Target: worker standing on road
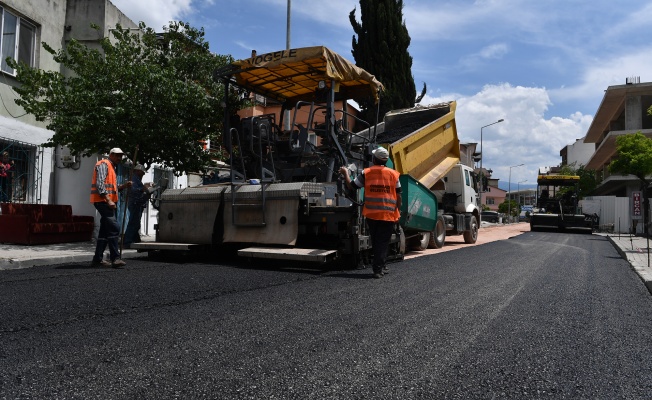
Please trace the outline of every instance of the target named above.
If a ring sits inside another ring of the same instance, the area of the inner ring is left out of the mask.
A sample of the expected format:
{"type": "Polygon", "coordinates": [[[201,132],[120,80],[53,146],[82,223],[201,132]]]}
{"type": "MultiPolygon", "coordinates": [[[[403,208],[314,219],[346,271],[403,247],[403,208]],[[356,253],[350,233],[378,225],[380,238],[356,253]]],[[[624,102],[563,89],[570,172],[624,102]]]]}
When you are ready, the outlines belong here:
{"type": "Polygon", "coordinates": [[[343,166],[339,171],[345,178],[347,186],[352,190],[365,188],[365,200],[363,210],[363,214],[366,218],[371,237],[373,254],[373,262],[372,266],[374,278],[380,278],[387,273],[386,260],[389,243],[396,223],[400,219],[401,196],[401,189],[398,172],[385,166],[389,158],[387,149],[380,147],[373,151],[373,166],[366,169],[352,181],[347,168],[343,166]]]}
{"type": "Polygon", "coordinates": [[[145,174],[146,170],[143,165],[139,164],[133,168],[132,183],[129,193],[128,206],[129,214],[129,218],[124,236],[124,248],[130,248],[132,243],[138,243],[141,241],[139,232],[143,210],[147,207],[147,202],[149,198],[149,189],[153,183],[143,183],[142,179],[145,174]]]}
{"type": "Polygon", "coordinates": [[[112,148],[109,154],[109,159],[103,159],[97,162],[95,166],[92,180],[90,200],[94,205],[101,217],[100,226],[95,253],[91,266],[93,267],[104,266],[111,266],[116,269],[122,267],[127,264],[119,258],[118,240],[120,233],[120,228],[116,217],[116,213],[118,198],[118,192],[125,188],[131,187],[131,182],[127,182],[122,185],[117,185],[117,178],[115,170],[122,159],[124,154],[122,150],[118,148],[112,148]],[[111,263],[103,260],[103,254],[108,244],[111,263]]]}

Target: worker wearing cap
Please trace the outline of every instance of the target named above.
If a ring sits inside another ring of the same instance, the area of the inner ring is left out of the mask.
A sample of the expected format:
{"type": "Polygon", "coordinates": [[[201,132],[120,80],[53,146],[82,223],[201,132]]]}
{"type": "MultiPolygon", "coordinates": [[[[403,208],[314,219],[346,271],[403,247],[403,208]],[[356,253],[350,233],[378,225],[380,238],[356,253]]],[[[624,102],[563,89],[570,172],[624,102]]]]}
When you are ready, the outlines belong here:
{"type": "Polygon", "coordinates": [[[98,161],[95,166],[92,179],[90,201],[95,207],[101,217],[100,221],[100,225],[95,254],[91,266],[111,266],[115,268],[119,268],[127,264],[119,258],[120,256],[118,246],[118,240],[120,233],[120,229],[116,214],[118,198],[118,192],[126,187],[130,187],[132,182],[127,182],[122,185],[117,185],[117,178],[115,170],[122,159],[124,152],[119,148],[114,148],[110,150],[109,159],[103,159],[98,161]],[[110,257],[110,263],[103,260],[103,254],[108,244],[110,257]]]}
{"type": "Polygon", "coordinates": [[[150,183],[143,183],[142,179],[147,169],[142,164],[137,164],[133,169],[132,179],[131,180],[132,184],[129,191],[128,205],[129,217],[124,237],[124,248],[129,248],[131,244],[141,242],[139,232],[143,210],[146,208],[149,195],[149,188],[153,185],[150,183]]]}
{"type": "Polygon", "coordinates": [[[341,167],[339,171],[345,178],[347,186],[352,190],[365,187],[365,200],[363,208],[363,214],[366,218],[370,233],[372,243],[373,257],[373,278],[381,278],[387,271],[386,260],[389,243],[396,223],[400,219],[401,196],[401,189],[398,172],[385,166],[389,158],[387,148],[379,147],[373,151],[373,166],[365,169],[353,182],[346,167],[341,167]]]}

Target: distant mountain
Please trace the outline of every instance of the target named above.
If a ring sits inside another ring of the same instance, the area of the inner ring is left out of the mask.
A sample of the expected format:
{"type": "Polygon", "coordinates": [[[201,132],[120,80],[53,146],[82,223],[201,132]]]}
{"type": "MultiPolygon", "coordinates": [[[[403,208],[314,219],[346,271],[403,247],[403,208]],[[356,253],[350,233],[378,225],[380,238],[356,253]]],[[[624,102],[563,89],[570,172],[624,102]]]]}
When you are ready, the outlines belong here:
{"type": "MultiPolygon", "coordinates": [[[[537,188],[537,184],[526,184],[528,183],[520,184],[512,182],[511,185],[511,190],[514,192],[518,190],[519,188],[520,190],[527,189],[535,189],[537,188]]],[[[503,190],[508,191],[509,191],[510,187],[510,186],[509,182],[507,182],[499,181],[498,187],[503,190]]]]}

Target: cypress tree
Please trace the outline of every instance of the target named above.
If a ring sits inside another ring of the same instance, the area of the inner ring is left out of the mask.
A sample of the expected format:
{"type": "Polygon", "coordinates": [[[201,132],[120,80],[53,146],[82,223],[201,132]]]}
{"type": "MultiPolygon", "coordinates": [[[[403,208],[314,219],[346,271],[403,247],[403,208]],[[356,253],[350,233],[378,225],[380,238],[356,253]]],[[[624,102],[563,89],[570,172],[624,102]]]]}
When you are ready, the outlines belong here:
{"type": "MultiPolygon", "coordinates": [[[[403,18],[403,0],[359,0],[361,21],[357,21],[355,17],[356,8],[350,12],[349,17],[354,33],[352,40],[352,52],[356,65],[375,75],[385,88],[381,96],[378,116],[380,120],[388,110],[413,107],[415,103],[416,91],[413,77],[411,72],[412,60],[408,50],[411,40],[403,18]]],[[[370,103],[359,104],[362,108],[362,118],[371,124],[375,123],[376,117],[376,105],[370,103]]]]}

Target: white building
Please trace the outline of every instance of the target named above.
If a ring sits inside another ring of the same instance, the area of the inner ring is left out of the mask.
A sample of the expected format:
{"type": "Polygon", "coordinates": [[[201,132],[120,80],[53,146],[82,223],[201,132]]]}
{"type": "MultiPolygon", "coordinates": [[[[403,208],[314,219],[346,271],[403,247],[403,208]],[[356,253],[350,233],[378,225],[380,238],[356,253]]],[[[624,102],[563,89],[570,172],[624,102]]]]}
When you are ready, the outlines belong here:
{"type": "MultiPolygon", "coordinates": [[[[13,102],[19,96],[12,89],[19,84],[15,78],[15,72],[3,60],[0,64],[0,101],[0,152],[8,151],[17,168],[12,184],[10,201],[39,204],[70,204],[75,215],[96,215],[96,211],[89,201],[91,179],[94,165],[101,155],[89,158],[75,158],[64,147],[51,148],[42,146],[55,133],[46,129],[47,123],[38,121],[13,102]]],[[[59,72],[66,75],[68,71],[64,70],[43,47],[41,43],[45,42],[56,51],[73,38],[91,47],[99,44],[98,31],[91,28],[91,23],[100,27],[99,32],[105,36],[118,24],[126,28],[138,28],[137,24],[132,21],[108,0],[0,0],[0,16],[3,34],[0,38],[0,50],[2,60],[10,57],[36,68],[59,72]]],[[[153,227],[155,214],[148,211],[143,223],[146,232],[153,227]]],[[[154,181],[154,174],[151,170],[143,181],[154,181]]],[[[179,187],[179,182],[174,181],[171,186],[179,187]]],[[[100,224],[97,216],[95,224],[100,224]]]]}
{"type": "Polygon", "coordinates": [[[595,150],[595,145],[590,143],[585,143],[583,138],[578,139],[572,144],[566,146],[559,152],[562,159],[562,165],[573,165],[577,168],[588,163],[595,150]]]}

